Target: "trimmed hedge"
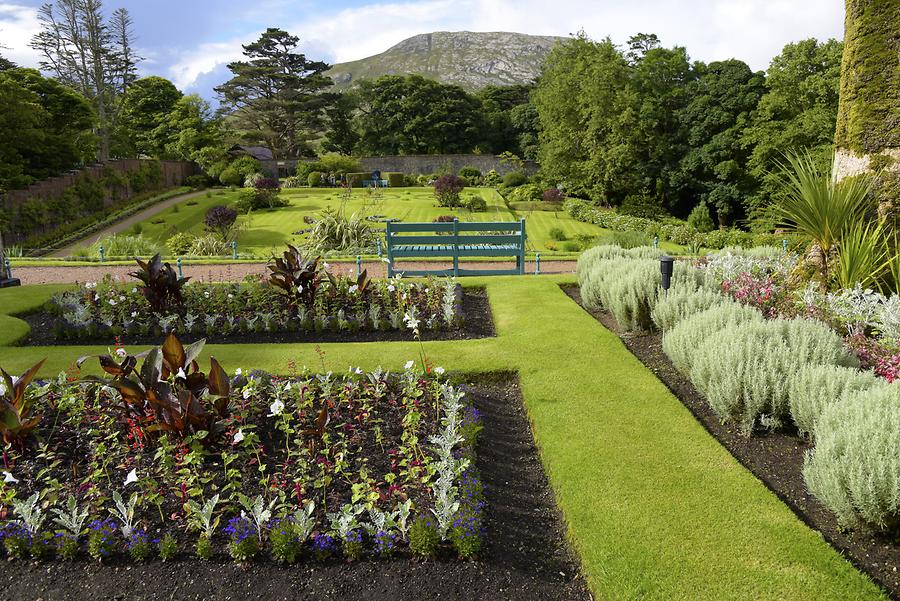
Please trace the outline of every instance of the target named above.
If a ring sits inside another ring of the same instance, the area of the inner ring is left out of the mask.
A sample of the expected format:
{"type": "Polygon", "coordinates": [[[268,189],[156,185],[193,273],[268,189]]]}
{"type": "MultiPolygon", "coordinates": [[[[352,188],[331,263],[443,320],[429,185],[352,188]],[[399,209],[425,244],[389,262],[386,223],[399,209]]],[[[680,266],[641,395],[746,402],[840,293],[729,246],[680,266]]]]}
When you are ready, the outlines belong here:
{"type": "Polygon", "coordinates": [[[382,177],[388,181],[388,185],[393,188],[406,187],[406,179],[404,174],[400,172],[387,172],[382,174],[382,177]]]}

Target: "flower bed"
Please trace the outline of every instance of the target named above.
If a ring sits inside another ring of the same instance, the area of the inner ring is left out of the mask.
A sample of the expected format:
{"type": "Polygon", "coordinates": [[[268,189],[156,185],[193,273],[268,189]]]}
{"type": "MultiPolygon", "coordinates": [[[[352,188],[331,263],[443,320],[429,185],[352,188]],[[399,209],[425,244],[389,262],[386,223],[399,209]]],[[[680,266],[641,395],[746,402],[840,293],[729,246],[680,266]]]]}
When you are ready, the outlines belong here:
{"type": "Polygon", "coordinates": [[[452,279],[432,279],[419,283],[406,281],[399,276],[389,280],[369,280],[364,271],[360,277],[333,276],[317,264],[286,280],[273,277],[267,282],[253,280],[242,283],[195,283],[166,272],[162,263],[154,274],[134,273],[145,280],[130,285],[107,280],[96,283],[86,283],[75,290],[59,293],[51,299],[48,308],[54,319],[47,326],[57,340],[110,339],[115,336],[126,336],[130,339],[162,336],[172,331],[187,336],[222,336],[293,332],[411,331],[413,322],[419,330],[445,331],[459,328],[462,324],[463,289],[452,279]]]}
{"type": "Polygon", "coordinates": [[[290,366],[285,376],[238,370],[230,377],[214,358],[204,373],[195,362],[203,342],[185,347],[172,335],[140,360],[121,349],[98,360],[109,377],[30,382],[38,366],[17,380],[4,377],[3,433],[5,446],[0,506],[7,521],[0,534],[8,558],[89,556],[97,560],[167,558],[190,551],[203,560],[226,553],[239,563],[264,554],[281,563],[340,557],[354,561],[365,555],[476,556],[482,541],[483,492],[473,462],[480,418],[461,392],[447,382],[440,367],[419,372],[411,360],[403,373],[349,371],[348,375],[314,374],[290,366]]]}

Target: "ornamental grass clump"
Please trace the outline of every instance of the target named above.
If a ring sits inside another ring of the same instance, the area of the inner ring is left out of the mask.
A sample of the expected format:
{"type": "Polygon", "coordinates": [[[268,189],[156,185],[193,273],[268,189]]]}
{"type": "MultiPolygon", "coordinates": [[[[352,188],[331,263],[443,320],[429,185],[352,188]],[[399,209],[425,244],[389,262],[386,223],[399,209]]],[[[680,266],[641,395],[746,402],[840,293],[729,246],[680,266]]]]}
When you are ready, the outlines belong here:
{"type": "Polygon", "coordinates": [[[662,345],[663,350],[676,368],[685,376],[690,375],[695,352],[708,337],[716,334],[729,325],[751,323],[761,323],[764,319],[759,311],[751,307],[744,306],[732,301],[726,300],[720,304],[685,318],[663,336],[662,345]]]}
{"type": "Polygon", "coordinates": [[[713,290],[701,287],[696,289],[681,286],[671,288],[666,296],[660,299],[651,312],[651,317],[657,328],[664,332],[669,331],[684,319],[709,308],[727,302],[721,294],[713,290]]]}
{"type": "Polygon", "coordinates": [[[826,408],[843,400],[847,395],[881,386],[888,386],[885,382],[871,372],[848,367],[831,365],[808,365],[791,375],[788,384],[788,392],[791,416],[800,434],[814,438],[816,425],[821,415],[826,408]]]}
{"type": "Polygon", "coordinates": [[[816,447],[806,455],[803,475],[809,490],[827,507],[836,514],[839,522],[846,527],[862,526],[894,536],[900,533],[900,420],[900,386],[888,385],[850,394],[841,402],[830,405],[822,413],[816,425],[816,447]]]}

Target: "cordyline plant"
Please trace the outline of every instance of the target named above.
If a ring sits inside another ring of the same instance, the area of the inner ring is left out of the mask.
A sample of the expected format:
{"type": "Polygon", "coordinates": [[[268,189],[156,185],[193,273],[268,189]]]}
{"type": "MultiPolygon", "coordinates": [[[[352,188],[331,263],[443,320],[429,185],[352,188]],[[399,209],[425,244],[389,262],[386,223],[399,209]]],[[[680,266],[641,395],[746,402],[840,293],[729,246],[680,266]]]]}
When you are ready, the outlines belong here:
{"type": "Polygon", "coordinates": [[[288,245],[288,249],[284,251],[282,257],[275,257],[269,262],[268,269],[272,272],[268,279],[269,283],[284,293],[292,307],[304,306],[309,308],[313,306],[317,292],[322,282],[322,273],[333,282],[332,276],[320,267],[321,257],[308,257],[292,245],[288,245]]]}
{"type": "Polygon", "coordinates": [[[26,394],[28,386],[37,372],[43,364],[45,359],[30,368],[15,381],[4,370],[0,369],[0,375],[2,375],[2,391],[0,391],[0,431],[5,442],[19,448],[24,447],[25,442],[41,419],[43,415],[32,415],[32,404],[34,399],[29,399],[26,394]]]}
{"type": "Polygon", "coordinates": [[[182,313],[183,307],[182,287],[188,282],[190,278],[180,277],[168,262],[162,262],[160,254],[156,254],[149,262],[144,262],[139,259],[135,259],[141,270],[129,273],[129,275],[143,282],[139,288],[140,292],[149,303],[152,310],[157,313],[174,312],[182,313]]]}
{"type": "MultiPolygon", "coordinates": [[[[169,334],[162,345],[138,356],[127,355],[119,362],[109,355],[99,355],[100,365],[105,372],[113,376],[112,380],[90,377],[86,381],[98,381],[118,391],[128,413],[153,422],[146,430],[150,432],[170,432],[181,437],[202,432],[207,434],[205,440],[210,441],[224,432],[223,420],[230,415],[230,382],[226,373],[215,358],[211,356],[209,375],[201,372],[196,360],[205,344],[205,339],[184,347],[174,334],[169,334]],[[143,357],[141,368],[137,370],[137,359],[143,357]],[[208,400],[212,401],[210,409],[208,400]]],[[[78,367],[89,357],[82,357],[77,362],[78,367]]]]}

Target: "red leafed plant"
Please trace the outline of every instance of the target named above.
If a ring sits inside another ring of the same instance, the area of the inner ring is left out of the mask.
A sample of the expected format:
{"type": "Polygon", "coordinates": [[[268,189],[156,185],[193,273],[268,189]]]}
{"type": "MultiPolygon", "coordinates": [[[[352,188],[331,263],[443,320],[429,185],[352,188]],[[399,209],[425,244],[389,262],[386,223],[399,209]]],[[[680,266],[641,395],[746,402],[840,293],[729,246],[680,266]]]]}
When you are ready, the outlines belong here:
{"type": "MultiPolygon", "coordinates": [[[[230,382],[224,370],[214,357],[210,358],[209,374],[202,373],[196,360],[206,341],[201,340],[185,347],[174,334],[169,334],[162,345],[138,356],[127,355],[119,362],[109,355],[99,355],[100,365],[105,372],[113,376],[111,380],[85,378],[90,381],[100,381],[116,390],[122,398],[124,408],[129,415],[135,415],[145,422],[151,422],[145,432],[170,432],[179,436],[184,436],[205,432],[208,442],[224,433],[223,420],[231,415],[230,382]],[[137,370],[137,359],[143,357],[142,366],[137,370]]],[[[87,357],[78,360],[79,366],[87,357]]]]}
{"type": "Polygon", "coordinates": [[[4,390],[0,398],[0,431],[5,442],[21,449],[31,433],[41,420],[42,415],[32,415],[33,398],[28,398],[27,388],[34,376],[43,364],[44,359],[28,370],[14,382],[11,376],[5,371],[1,369],[4,390]]]}

